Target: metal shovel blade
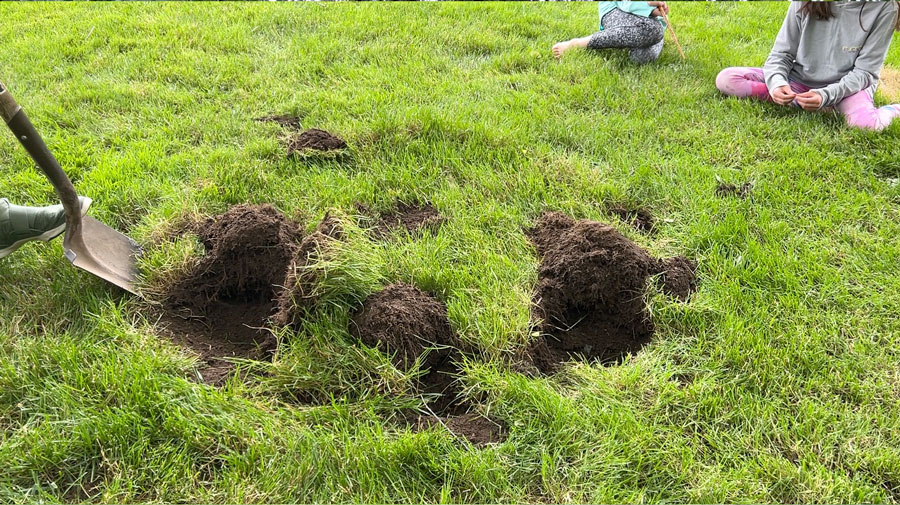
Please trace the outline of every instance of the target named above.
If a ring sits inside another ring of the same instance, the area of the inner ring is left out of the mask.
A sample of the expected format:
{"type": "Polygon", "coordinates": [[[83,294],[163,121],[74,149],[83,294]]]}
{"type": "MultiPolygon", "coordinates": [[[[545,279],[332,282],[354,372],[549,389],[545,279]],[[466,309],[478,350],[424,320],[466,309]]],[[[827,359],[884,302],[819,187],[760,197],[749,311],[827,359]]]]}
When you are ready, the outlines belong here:
{"type": "Polygon", "coordinates": [[[22,109],[5,86],[0,82],[0,116],[47,177],[59,196],[66,213],[66,233],[63,244],[65,255],[73,265],[105,280],[133,294],[137,294],[134,284],[137,277],[136,259],[140,252],[140,247],[129,238],[93,218],[81,215],[81,206],[74,187],[22,109]]]}
{"type": "Polygon", "coordinates": [[[138,274],[136,260],[141,251],[141,247],[125,235],[88,216],[83,216],[80,224],[67,229],[64,241],[65,255],[73,265],[107,281],[133,294],[137,294],[134,284],[138,274]]]}

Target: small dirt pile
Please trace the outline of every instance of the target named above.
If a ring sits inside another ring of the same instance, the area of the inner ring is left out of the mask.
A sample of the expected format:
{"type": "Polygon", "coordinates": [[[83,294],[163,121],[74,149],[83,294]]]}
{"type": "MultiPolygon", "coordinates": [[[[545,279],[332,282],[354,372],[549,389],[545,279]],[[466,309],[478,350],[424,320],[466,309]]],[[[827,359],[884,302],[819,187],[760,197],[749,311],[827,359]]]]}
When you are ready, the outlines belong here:
{"type": "Polygon", "coordinates": [[[650,341],[654,328],[643,299],[648,279],[651,275],[663,273],[662,268],[672,266],[671,285],[680,289],[684,283],[694,286],[684,275],[693,275],[693,269],[685,268],[691,263],[674,260],[658,261],[611,226],[603,223],[585,220],[578,221],[559,213],[544,214],[528,234],[542,258],[539,270],[539,282],[534,298],[536,319],[542,321],[539,329],[542,335],[532,346],[529,353],[533,362],[539,370],[546,373],[554,371],[560,363],[576,355],[606,363],[618,361],[627,354],[635,352],[650,341]]]}
{"type": "Polygon", "coordinates": [[[696,262],[681,256],[660,260],[658,262],[658,266],[656,270],[661,274],[662,286],[663,291],[668,294],[677,298],[682,302],[687,301],[691,294],[697,290],[697,283],[696,272],[697,266],[696,262]]]}
{"type": "Polygon", "coordinates": [[[288,145],[288,155],[302,154],[309,151],[321,151],[326,152],[344,149],[348,146],[344,140],[324,130],[318,129],[308,129],[290,138],[288,145]]]}
{"type": "Polygon", "coordinates": [[[403,229],[412,234],[426,229],[435,230],[446,220],[431,203],[421,204],[415,204],[399,203],[395,210],[381,214],[374,230],[374,234],[381,238],[387,237],[395,230],[403,229]]]}
{"type": "Polygon", "coordinates": [[[434,370],[442,365],[458,345],[457,339],[449,323],[446,306],[432,296],[409,284],[397,283],[389,286],[367,298],[362,307],[353,317],[350,327],[350,333],[365,345],[377,348],[393,356],[394,363],[399,369],[408,370],[414,365],[416,359],[428,349],[433,348],[424,361],[422,367],[434,370]]]}
{"type": "Polygon", "coordinates": [[[452,432],[477,444],[493,442],[505,437],[505,427],[478,415],[466,412],[472,405],[461,399],[457,379],[460,373],[457,363],[461,359],[460,341],[451,328],[444,304],[415,286],[397,282],[368,297],[350,322],[350,333],[368,346],[377,348],[393,356],[394,365],[403,370],[410,370],[421,356],[421,367],[424,372],[416,386],[419,392],[430,397],[427,406],[435,415],[412,414],[408,420],[415,429],[423,429],[439,424],[451,427],[452,432]]]}
{"type": "Polygon", "coordinates": [[[727,183],[720,183],[716,189],[716,195],[722,197],[732,196],[743,199],[750,195],[753,185],[752,183],[748,182],[738,185],[727,183]]]}
{"type": "Polygon", "coordinates": [[[260,359],[274,349],[274,342],[269,333],[262,328],[275,307],[276,290],[284,284],[288,265],[293,257],[302,236],[298,226],[271,206],[237,205],[222,215],[197,224],[194,229],[207,251],[194,270],[171,288],[164,303],[163,328],[175,341],[199,353],[207,362],[201,370],[204,382],[219,383],[234,367],[220,358],[239,357],[260,359]]]}
{"type": "Polygon", "coordinates": [[[651,234],[655,232],[655,220],[651,213],[645,209],[628,207],[621,205],[615,205],[608,208],[609,212],[618,217],[623,222],[630,225],[637,231],[651,234]]]}

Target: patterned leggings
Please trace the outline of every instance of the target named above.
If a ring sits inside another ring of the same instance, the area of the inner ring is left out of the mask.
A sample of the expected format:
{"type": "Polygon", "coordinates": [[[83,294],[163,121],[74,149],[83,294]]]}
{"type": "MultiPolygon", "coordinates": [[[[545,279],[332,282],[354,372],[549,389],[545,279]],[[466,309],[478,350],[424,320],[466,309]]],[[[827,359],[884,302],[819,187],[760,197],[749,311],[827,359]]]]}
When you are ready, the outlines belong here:
{"type": "MultiPolygon", "coordinates": [[[[844,98],[835,108],[846,117],[848,125],[859,128],[879,131],[889,126],[893,119],[900,116],[900,104],[888,105],[876,109],[873,98],[875,90],[874,86],[844,98]]],[[[754,98],[765,101],[772,101],[769,91],[765,83],[763,69],[754,67],[732,67],[721,70],[716,80],[716,86],[723,94],[744,98],[754,98]]],[[[794,93],[803,93],[811,89],[801,83],[791,80],[789,84],[794,93]]]]}
{"type": "Polygon", "coordinates": [[[662,50],[664,42],[664,28],[658,20],[652,18],[639,16],[625,12],[617,8],[610,11],[603,16],[602,20],[603,30],[597,32],[590,37],[587,47],[589,49],[620,48],[630,48],[629,53],[631,60],[637,63],[647,63],[657,60],[662,50]]]}

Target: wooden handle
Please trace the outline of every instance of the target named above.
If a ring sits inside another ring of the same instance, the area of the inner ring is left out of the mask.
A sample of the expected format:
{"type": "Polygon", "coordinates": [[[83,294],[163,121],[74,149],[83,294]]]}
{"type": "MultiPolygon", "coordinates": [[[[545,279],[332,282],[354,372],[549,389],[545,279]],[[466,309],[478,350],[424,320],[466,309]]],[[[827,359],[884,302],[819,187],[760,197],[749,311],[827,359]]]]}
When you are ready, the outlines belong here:
{"type": "Polygon", "coordinates": [[[69,231],[76,231],[80,229],[81,223],[81,206],[74,187],[51,152],[47,147],[22,108],[16,102],[7,88],[0,83],[0,114],[10,129],[54,187],[65,209],[69,231]]]}
{"type": "Polygon", "coordinates": [[[665,21],[667,26],[670,30],[672,34],[673,39],[680,54],[683,60],[687,60],[684,53],[677,38],[674,27],[669,20],[667,14],[663,13],[663,17],[665,21]]]}

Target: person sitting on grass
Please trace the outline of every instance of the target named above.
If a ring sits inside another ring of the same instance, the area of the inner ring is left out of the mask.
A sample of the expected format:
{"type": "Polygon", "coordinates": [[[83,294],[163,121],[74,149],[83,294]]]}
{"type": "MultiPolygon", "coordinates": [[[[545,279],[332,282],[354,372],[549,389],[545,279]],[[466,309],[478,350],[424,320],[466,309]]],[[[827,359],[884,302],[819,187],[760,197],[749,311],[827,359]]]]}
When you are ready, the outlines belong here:
{"type": "MultiPolygon", "coordinates": [[[[0,258],[6,257],[27,242],[36,240],[49,241],[61,234],[66,229],[66,218],[64,209],[62,205],[56,205],[44,207],[29,207],[13,205],[4,197],[0,202],[0,258]]],[[[90,198],[79,197],[82,216],[86,213],[92,202],[90,198]]]]}
{"type": "Polygon", "coordinates": [[[900,113],[900,103],[875,108],[874,95],[880,72],[884,64],[894,30],[900,31],[897,2],[863,2],[841,1],[791,2],[773,48],[763,68],[733,67],[722,70],[716,78],[716,87],[726,95],[774,102],[778,105],[800,107],[808,111],[829,110],[833,107],[843,114],[850,126],[874,130],[884,130],[900,113]]]}
{"type": "Polygon", "coordinates": [[[665,24],[660,17],[668,13],[669,9],[665,1],[640,2],[636,1],[609,1],[599,3],[599,31],[588,36],[557,43],[551,48],[555,57],[560,58],[564,52],[572,48],[602,49],[609,48],[627,48],[632,61],[640,64],[653,62],[658,58],[662,50],[664,42],[665,24]]]}

